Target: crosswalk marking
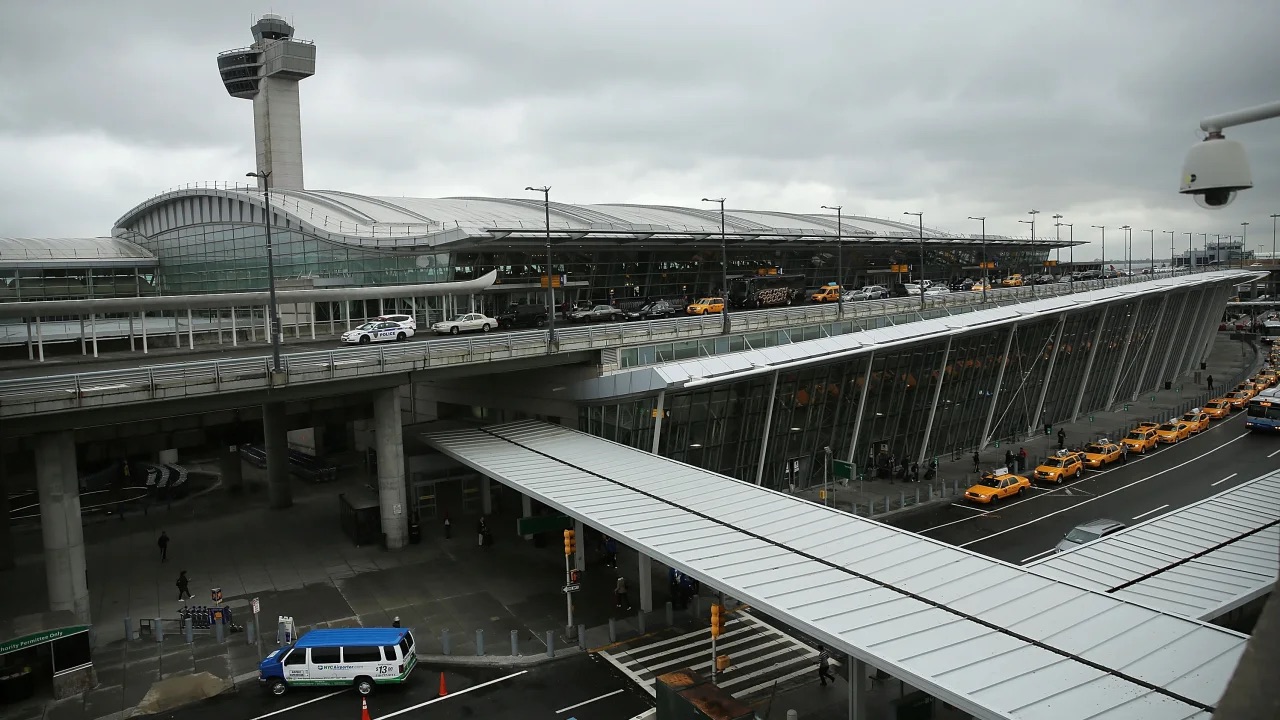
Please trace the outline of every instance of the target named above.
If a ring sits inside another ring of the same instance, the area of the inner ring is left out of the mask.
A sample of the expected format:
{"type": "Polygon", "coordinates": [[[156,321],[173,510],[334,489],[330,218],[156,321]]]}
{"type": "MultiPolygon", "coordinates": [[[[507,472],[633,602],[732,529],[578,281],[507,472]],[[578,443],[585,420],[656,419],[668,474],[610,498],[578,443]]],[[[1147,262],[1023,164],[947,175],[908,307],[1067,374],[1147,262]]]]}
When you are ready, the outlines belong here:
{"type": "MultiPolygon", "coordinates": [[[[741,700],[807,674],[816,675],[818,651],[747,612],[733,614],[726,624],[726,631],[716,641],[716,655],[730,655],[730,668],[716,677],[716,683],[741,700]]],[[[701,629],[695,631],[620,650],[599,652],[605,659],[652,695],[656,695],[656,676],[685,667],[704,674],[711,674],[712,664],[709,631],[701,629]]],[[[831,664],[836,667],[839,663],[833,660],[831,664]]]]}

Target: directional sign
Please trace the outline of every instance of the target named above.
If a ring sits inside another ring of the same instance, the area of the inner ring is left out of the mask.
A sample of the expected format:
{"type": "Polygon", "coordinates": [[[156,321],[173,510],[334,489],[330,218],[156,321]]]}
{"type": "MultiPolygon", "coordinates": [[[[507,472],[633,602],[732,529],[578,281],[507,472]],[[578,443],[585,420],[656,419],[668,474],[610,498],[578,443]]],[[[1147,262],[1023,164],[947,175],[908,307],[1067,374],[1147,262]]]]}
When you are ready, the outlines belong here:
{"type": "Polygon", "coordinates": [[[252,608],[252,612],[257,615],[260,611],[260,603],[258,597],[254,597],[251,602],[252,608]]]}
{"type": "Polygon", "coordinates": [[[580,589],[580,584],[576,583],[572,583],[562,586],[562,593],[567,594],[575,592],[580,589]]]}
{"type": "Polygon", "coordinates": [[[845,461],[832,459],[832,474],[835,480],[839,480],[852,481],[854,474],[854,469],[853,464],[845,461]]]}

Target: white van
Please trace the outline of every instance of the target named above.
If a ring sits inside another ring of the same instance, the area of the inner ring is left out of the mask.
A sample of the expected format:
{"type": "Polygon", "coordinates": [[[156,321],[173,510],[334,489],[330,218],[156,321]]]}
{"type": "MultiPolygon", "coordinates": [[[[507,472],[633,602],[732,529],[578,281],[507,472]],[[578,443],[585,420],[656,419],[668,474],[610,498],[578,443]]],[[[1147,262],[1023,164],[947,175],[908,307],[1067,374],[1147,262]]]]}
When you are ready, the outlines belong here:
{"type": "Polygon", "coordinates": [[[346,628],[313,630],[305,634],[293,644],[280,647],[259,663],[259,682],[276,696],[283,695],[291,686],[354,686],[361,695],[369,695],[377,684],[399,684],[406,681],[417,662],[413,636],[407,628],[346,628]]]}

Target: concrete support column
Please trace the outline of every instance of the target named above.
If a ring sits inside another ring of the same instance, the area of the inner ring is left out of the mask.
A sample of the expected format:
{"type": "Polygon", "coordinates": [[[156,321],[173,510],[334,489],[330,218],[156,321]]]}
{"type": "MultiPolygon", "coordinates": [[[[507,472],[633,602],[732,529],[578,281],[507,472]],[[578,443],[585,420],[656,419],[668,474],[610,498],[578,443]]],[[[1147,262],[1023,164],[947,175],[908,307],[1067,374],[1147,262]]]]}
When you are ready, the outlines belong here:
{"type": "Polygon", "coordinates": [[[638,592],[641,612],[653,612],[653,597],[651,559],[642,552],[638,552],[638,592]]]}
{"type": "Polygon", "coordinates": [[[849,720],[864,720],[868,719],[867,704],[868,692],[866,687],[867,679],[867,667],[865,662],[848,655],[846,666],[848,670],[847,684],[848,688],[848,714],[849,720]]]}
{"type": "Polygon", "coordinates": [[[81,623],[91,623],[76,457],[76,448],[73,431],[64,431],[37,436],[35,444],[36,469],[49,603],[51,610],[71,610],[81,623]]]}
{"type": "MultiPolygon", "coordinates": [[[[521,517],[530,517],[532,514],[532,501],[531,497],[525,494],[521,494],[521,517]]],[[[521,537],[525,540],[531,540],[533,535],[524,535],[521,537]]]]}
{"type": "Polygon", "coordinates": [[[273,509],[289,508],[292,504],[292,497],[290,481],[287,432],[284,403],[275,402],[263,405],[263,419],[267,465],[269,506],[273,509]]]}
{"type": "Polygon", "coordinates": [[[483,515],[490,515],[492,512],[492,504],[491,479],[487,476],[482,476],[480,480],[481,509],[483,515]]]}
{"type": "Polygon", "coordinates": [[[404,547],[408,540],[408,515],[405,508],[407,494],[403,445],[400,393],[399,388],[387,388],[374,392],[375,441],[377,453],[379,502],[382,527],[388,549],[398,549],[404,547]]]}
{"type": "Polygon", "coordinates": [[[574,527],[576,542],[574,561],[574,568],[580,571],[585,571],[585,545],[584,526],[581,521],[574,521],[574,527]]]}
{"type": "Polygon", "coordinates": [[[235,494],[243,491],[243,481],[242,462],[239,452],[239,448],[235,445],[224,444],[220,447],[219,464],[222,486],[227,492],[235,494]]]}

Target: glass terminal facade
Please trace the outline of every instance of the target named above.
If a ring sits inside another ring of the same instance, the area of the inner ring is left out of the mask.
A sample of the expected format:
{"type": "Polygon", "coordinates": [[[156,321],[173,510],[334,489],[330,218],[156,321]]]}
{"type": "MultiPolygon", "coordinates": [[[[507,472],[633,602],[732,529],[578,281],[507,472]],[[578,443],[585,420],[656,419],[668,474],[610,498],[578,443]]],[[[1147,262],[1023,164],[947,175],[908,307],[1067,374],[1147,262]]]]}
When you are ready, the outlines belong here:
{"type": "MultiPolygon", "coordinates": [[[[948,456],[994,442],[1025,438],[1028,432],[1130,399],[1188,371],[1200,358],[1194,338],[1207,340],[1231,288],[1223,285],[1157,294],[958,335],[784,370],[665,392],[658,446],[661,455],[731,476],[783,489],[821,481],[824,448],[830,447],[834,458],[855,462],[859,472],[872,472],[890,456],[912,459],[948,456]],[[1160,338],[1185,338],[1185,342],[1162,342],[1160,338]]],[[[652,449],[659,401],[656,396],[581,407],[579,427],[593,434],[643,449],[652,449]]]]}

